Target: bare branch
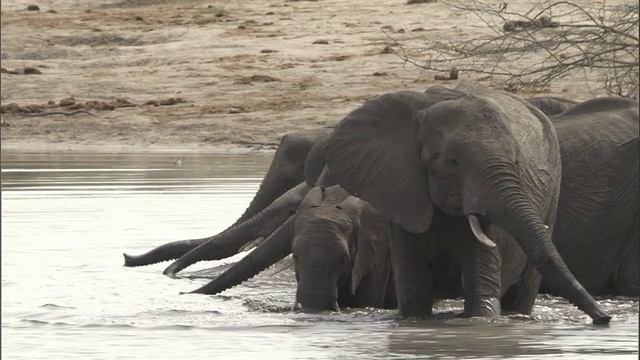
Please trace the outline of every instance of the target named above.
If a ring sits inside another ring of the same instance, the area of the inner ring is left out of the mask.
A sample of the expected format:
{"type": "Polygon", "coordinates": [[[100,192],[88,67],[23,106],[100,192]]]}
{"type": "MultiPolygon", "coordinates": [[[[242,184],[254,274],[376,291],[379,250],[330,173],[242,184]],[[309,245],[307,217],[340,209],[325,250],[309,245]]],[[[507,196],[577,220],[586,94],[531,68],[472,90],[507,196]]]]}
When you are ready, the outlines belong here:
{"type": "Polygon", "coordinates": [[[543,89],[555,80],[565,77],[579,75],[587,81],[592,80],[599,84],[608,93],[619,96],[638,98],[638,81],[639,53],[638,20],[639,6],[636,1],[616,6],[602,5],[592,7],[568,1],[553,2],[540,0],[526,13],[509,12],[503,7],[499,9],[479,0],[439,0],[453,9],[472,13],[492,31],[489,35],[468,39],[448,41],[426,41],[423,48],[408,48],[392,37],[399,49],[397,53],[405,62],[425,69],[441,72],[455,68],[459,71],[487,75],[504,86],[514,90],[525,88],[535,91],[543,89]],[[529,61],[533,52],[542,57],[542,61],[529,61]]]}

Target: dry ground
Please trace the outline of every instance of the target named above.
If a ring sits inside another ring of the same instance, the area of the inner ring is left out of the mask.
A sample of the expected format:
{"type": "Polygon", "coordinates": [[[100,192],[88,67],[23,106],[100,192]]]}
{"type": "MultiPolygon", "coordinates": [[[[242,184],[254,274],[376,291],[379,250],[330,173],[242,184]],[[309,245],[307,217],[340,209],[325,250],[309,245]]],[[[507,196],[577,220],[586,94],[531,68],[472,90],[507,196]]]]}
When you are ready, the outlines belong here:
{"type": "MultiPolygon", "coordinates": [[[[405,0],[329,0],[307,1],[266,0],[220,1],[158,0],[86,1],[82,0],[2,0],[2,151],[169,152],[204,152],[269,150],[274,148],[283,134],[294,130],[332,125],[365,100],[381,93],[405,89],[422,90],[433,84],[454,86],[455,82],[433,80],[435,75],[404,64],[395,53],[394,39],[403,41],[406,46],[423,46],[422,38],[448,39],[473,36],[490,30],[471,14],[450,9],[438,2],[407,4],[405,0]],[[75,115],[28,116],[24,114],[57,111],[75,115]],[[27,5],[37,4],[40,11],[27,11],[27,5]]],[[[592,96],[588,88],[576,86],[569,80],[554,84],[545,94],[581,99],[592,96]]],[[[509,2],[510,10],[527,9],[533,1],[515,0],[509,2]]],[[[460,79],[474,75],[460,73],[460,79]]]]}

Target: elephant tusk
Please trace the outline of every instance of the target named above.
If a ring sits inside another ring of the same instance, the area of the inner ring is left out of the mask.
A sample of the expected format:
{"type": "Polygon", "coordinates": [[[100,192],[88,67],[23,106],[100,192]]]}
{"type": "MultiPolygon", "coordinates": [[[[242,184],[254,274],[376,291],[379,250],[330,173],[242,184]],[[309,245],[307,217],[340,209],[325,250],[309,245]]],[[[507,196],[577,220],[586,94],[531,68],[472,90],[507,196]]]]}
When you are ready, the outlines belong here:
{"type": "Polygon", "coordinates": [[[281,261],[279,265],[277,265],[271,273],[272,274],[269,275],[274,276],[283,271],[295,265],[294,261],[292,257],[288,257],[281,261]]]}
{"type": "Polygon", "coordinates": [[[341,311],[340,307],[339,306],[337,301],[335,301],[333,307],[334,305],[334,309],[335,311],[340,313],[341,311]]]}
{"type": "Polygon", "coordinates": [[[258,237],[252,241],[249,242],[242,246],[239,250],[239,252],[244,252],[252,249],[258,246],[265,240],[264,237],[260,236],[258,237]]]}
{"type": "Polygon", "coordinates": [[[472,214],[468,216],[468,220],[472,231],[474,235],[478,241],[486,246],[491,247],[496,247],[496,244],[485,234],[480,225],[478,218],[472,214]]]}

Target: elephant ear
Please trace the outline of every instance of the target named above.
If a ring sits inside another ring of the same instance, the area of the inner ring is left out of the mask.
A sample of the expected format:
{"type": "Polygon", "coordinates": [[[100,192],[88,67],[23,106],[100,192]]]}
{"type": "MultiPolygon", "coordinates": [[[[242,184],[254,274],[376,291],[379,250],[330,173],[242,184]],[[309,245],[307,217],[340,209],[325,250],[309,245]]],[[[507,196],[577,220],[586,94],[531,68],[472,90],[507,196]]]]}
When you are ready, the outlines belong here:
{"type": "Polygon", "coordinates": [[[410,232],[420,233],[428,230],[433,214],[433,205],[428,192],[427,174],[421,161],[421,148],[417,138],[418,125],[414,120],[414,115],[418,110],[426,108],[438,101],[439,97],[419,92],[404,91],[382,95],[367,102],[344,118],[338,125],[325,145],[325,159],[333,180],[350,193],[368,202],[376,209],[388,218],[410,232]]]}
{"type": "Polygon", "coordinates": [[[324,197],[324,189],[319,186],[315,186],[309,191],[301,203],[298,209],[307,209],[311,207],[318,206],[320,205],[324,197]]]}
{"type": "MultiPolygon", "coordinates": [[[[366,202],[354,196],[347,196],[341,203],[336,205],[337,208],[347,213],[352,219],[357,231],[360,225],[360,217],[362,210],[363,206],[366,202]]],[[[335,185],[327,189],[335,189],[336,192],[342,190],[339,185],[335,185]]]]}
{"type": "Polygon", "coordinates": [[[379,213],[368,204],[364,203],[361,207],[357,249],[351,273],[351,292],[353,296],[358,292],[366,298],[381,297],[378,299],[381,305],[384,299],[386,285],[390,274],[390,255],[389,232],[387,219],[379,213]]]}

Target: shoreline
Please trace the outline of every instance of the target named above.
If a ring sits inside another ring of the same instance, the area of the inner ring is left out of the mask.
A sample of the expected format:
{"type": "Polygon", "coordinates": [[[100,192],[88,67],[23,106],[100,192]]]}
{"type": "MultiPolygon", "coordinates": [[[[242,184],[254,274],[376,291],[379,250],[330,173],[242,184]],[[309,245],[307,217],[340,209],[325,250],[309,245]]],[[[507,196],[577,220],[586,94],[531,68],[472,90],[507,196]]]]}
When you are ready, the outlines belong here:
{"type": "Polygon", "coordinates": [[[275,148],[271,148],[270,145],[258,146],[247,146],[228,144],[196,146],[185,146],[184,144],[168,145],[146,145],[142,146],[121,144],[103,144],[95,145],[62,143],[58,144],[44,143],[32,143],[22,144],[12,143],[6,144],[3,141],[0,148],[3,155],[8,154],[54,154],[58,153],[73,154],[107,154],[122,155],[127,154],[156,155],[230,155],[275,154],[275,148]]]}

